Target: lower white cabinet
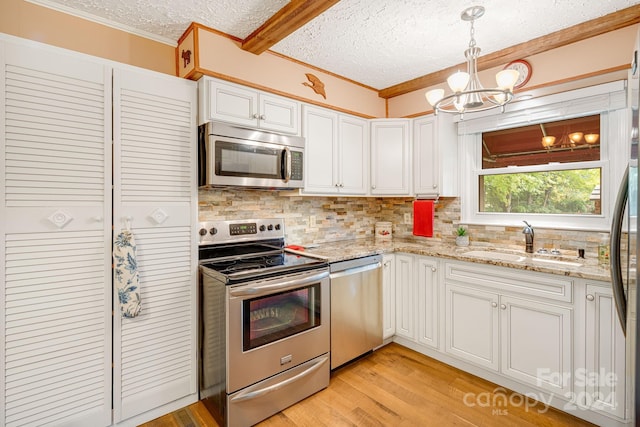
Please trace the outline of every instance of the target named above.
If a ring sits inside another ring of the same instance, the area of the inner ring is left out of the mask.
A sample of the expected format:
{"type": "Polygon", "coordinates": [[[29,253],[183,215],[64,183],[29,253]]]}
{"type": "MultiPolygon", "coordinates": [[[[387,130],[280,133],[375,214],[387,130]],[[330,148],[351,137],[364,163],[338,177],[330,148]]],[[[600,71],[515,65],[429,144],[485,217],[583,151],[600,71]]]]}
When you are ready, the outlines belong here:
{"type": "Polygon", "coordinates": [[[618,319],[610,283],[589,281],[586,285],[586,368],[583,376],[578,377],[581,394],[584,398],[581,404],[591,409],[605,412],[624,419],[627,405],[625,392],[626,388],[626,377],[625,337],[618,319]]]}
{"type": "MultiPolygon", "coordinates": [[[[548,403],[553,400],[553,406],[599,425],[623,425],[629,418],[626,376],[625,338],[617,316],[610,283],[552,274],[541,273],[476,263],[462,262],[404,253],[394,253],[395,281],[395,340],[431,356],[548,403]]],[[[385,323],[385,339],[391,334],[390,323],[385,323]]]]}
{"type": "Polygon", "coordinates": [[[497,307],[499,298],[498,294],[463,286],[452,284],[445,284],[446,295],[445,316],[445,351],[467,361],[486,368],[497,371],[499,366],[499,338],[498,329],[499,319],[497,307]]]}
{"type": "Polygon", "coordinates": [[[387,339],[392,337],[395,335],[396,329],[395,325],[396,321],[395,317],[396,313],[395,300],[395,258],[393,254],[383,254],[382,265],[382,301],[383,335],[383,339],[387,339]]]}
{"type": "Polygon", "coordinates": [[[553,280],[502,268],[458,263],[447,263],[447,274],[445,279],[446,299],[446,342],[445,351],[472,363],[501,373],[520,382],[560,395],[572,393],[573,357],[573,307],[566,302],[571,283],[556,280],[558,293],[557,301],[536,296],[548,294],[553,287],[553,280]]]}
{"type": "Polygon", "coordinates": [[[417,341],[422,344],[437,349],[439,346],[439,320],[440,316],[439,291],[439,285],[438,274],[439,276],[438,260],[431,258],[417,256],[415,260],[416,262],[416,279],[418,311],[417,321],[418,319],[417,341]]]}
{"type": "Polygon", "coordinates": [[[501,334],[501,372],[523,383],[532,385],[558,395],[570,396],[573,389],[573,329],[572,308],[529,299],[501,295],[499,304],[500,318],[499,326],[501,334]]]}
{"type": "Polygon", "coordinates": [[[396,335],[415,340],[416,334],[416,322],[414,317],[416,312],[415,301],[414,268],[414,259],[412,255],[402,254],[395,254],[395,277],[396,321],[396,335]]]}
{"type": "Polygon", "coordinates": [[[438,260],[433,258],[406,254],[395,254],[396,316],[396,335],[400,336],[429,347],[438,348],[439,344],[439,329],[440,321],[439,299],[438,260]]]}

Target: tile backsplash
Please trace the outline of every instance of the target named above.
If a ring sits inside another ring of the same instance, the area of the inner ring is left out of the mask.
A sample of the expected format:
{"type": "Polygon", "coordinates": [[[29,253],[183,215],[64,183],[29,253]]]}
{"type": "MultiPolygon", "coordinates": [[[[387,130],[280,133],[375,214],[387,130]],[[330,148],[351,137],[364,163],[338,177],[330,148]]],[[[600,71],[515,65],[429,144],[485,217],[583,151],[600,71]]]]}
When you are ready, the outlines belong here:
{"type": "MultiPolygon", "coordinates": [[[[432,238],[418,237],[412,235],[412,223],[404,224],[406,213],[413,219],[412,197],[381,198],[371,197],[325,197],[290,195],[285,192],[253,190],[219,189],[200,190],[199,191],[199,220],[270,218],[285,218],[286,243],[303,245],[373,237],[375,222],[388,221],[393,223],[393,237],[428,242],[455,243],[455,230],[460,224],[460,206],[458,198],[440,198],[435,206],[434,233],[432,238]]],[[[580,249],[585,249],[586,258],[596,257],[599,243],[608,240],[608,233],[536,228],[535,248],[560,249],[564,254],[573,256],[580,249]]],[[[524,236],[520,227],[469,225],[470,245],[497,247],[519,250],[524,250],[524,236]]]]}

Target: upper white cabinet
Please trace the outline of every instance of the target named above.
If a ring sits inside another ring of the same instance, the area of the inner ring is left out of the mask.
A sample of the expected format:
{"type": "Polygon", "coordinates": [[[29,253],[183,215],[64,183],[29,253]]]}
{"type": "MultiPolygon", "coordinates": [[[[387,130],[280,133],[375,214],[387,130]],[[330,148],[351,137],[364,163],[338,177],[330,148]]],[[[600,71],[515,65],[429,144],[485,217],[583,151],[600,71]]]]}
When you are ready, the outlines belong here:
{"type": "Polygon", "coordinates": [[[431,115],[413,120],[413,193],[420,196],[442,196],[453,197],[459,195],[458,169],[458,142],[454,123],[451,115],[442,113],[437,116],[431,115]]]}
{"type": "Polygon", "coordinates": [[[369,144],[368,121],[366,120],[321,108],[304,105],[303,110],[303,135],[305,139],[305,184],[304,193],[313,194],[327,194],[366,195],[367,187],[369,144]]]}
{"type": "Polygon", "coordinates": [[[282,97],[235,84],[222,81],[208,77],[204,77],[199,80],[199,124],[214,120],[227,122],[245,127],[258,128],[270,131],[294,134],[300,134],[300,104],[295,101],[282,97]]]}
{"type": "Polygon", "coordinates": [[[371,121],[371,187],[370,194],[375,195],[411,195],[411,190],[411,144],[410,123],[409,119],[376,119],[371,121]]]}

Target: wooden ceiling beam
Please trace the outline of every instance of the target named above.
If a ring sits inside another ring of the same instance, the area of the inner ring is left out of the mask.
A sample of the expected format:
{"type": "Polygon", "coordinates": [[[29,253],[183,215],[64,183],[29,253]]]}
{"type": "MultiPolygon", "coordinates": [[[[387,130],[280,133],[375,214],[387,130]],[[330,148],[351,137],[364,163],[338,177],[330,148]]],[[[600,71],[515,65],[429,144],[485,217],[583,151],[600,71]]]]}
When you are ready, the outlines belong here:
{"type": "MultiPolygon", "coordinates": [[[[625,9],[543,36],[510,47],[499,51],[482,56],[478,59],[477,66],[480,71],[504,65],[514,60],[541,53],[599,35],[635,24],[640,22],[640,4],[625,9]]],[[[379,91],[379,96],[386,99],[429,87],[445,82],[447,77],[458,70],[466,70],[466,62],[404,82],[379,91]]]]}
{"type": "Polygon", "coordinates": [[[335,4],[340,0],[291,0],[289,3],[277,12],[263,24],[242,41],[242,49],[257,55],[262,53],[307,23],[321,14],[335,4]]]}

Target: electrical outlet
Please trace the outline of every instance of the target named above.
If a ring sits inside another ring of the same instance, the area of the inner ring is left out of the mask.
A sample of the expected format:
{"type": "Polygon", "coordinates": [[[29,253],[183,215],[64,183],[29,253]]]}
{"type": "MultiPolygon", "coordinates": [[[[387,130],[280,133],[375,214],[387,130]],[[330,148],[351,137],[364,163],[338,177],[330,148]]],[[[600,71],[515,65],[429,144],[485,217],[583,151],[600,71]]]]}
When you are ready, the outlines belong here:
{"type": "Polygon", "coordinates": [[[315,228],[316,226],[316,216],[312,215],[310,216],[309,217],[309,225],[311,228],[315,228]]]}
{"type": "Polygon", "coordinates": [[[404,223],[407,224],[411,224],[412,220],[412,217],[410,213],[405,213],[404,216],[404,223]]]}

